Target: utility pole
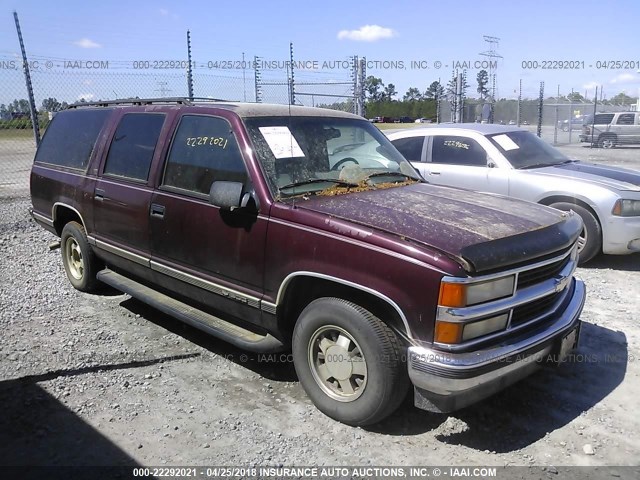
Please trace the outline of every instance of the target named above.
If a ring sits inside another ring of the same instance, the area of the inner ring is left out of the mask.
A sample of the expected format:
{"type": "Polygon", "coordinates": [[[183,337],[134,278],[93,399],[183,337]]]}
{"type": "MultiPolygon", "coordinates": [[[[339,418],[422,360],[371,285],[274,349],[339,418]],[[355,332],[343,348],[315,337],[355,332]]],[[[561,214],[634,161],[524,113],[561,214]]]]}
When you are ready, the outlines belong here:
{"type": "Polygon", "coordinates": [[[494,68],[494,62],[497,63],[497,59],[504,58],[496,52],[499,44],[500,38],[497,37],[484,35],[483,37],[485,42],[489,43],[489,50],[488,50],[479,54],[489,58],[489,77],[491,81],[491,106],[489,122],[493,124],[494,118],[494,109],[497,93],[497,78],[496,68],[494,68]]]}
{"type": "Polygon", "coordinates": [[[294,69],[293,44],[294,43],[290,42],[290,105],[295,105],[295,90],[294,73],[294,69]]]}
{"type": "Polygon", "coordinates": [[[245,61],[245,54],[246,53],[242,52],[242,59],[243,79],[243,97],[245,103],[246,101],[246,80],[245,61]]]}
{"type": "Polygon", "coordinates": [[[17,11],[13,11],[17,34],[21,49],[24,73],[30,107],[30,115],[32,123],[36,147],[38,147],[40,143],[40,136],[39,125],[33,90],[30,73],[28,61],[21,31],[17,11]]]}
{"type": "Polygon", "coordinates": [[[254,56],[254,75],[255,97],[255,103],[262,103],[262,92],[260,82],[261,84],[261,75],[260,62],[261,58],[257,56],[254,56]]]}
{"type": "Polygon", "coordinates": [[[191,49],[190,32],[191,31],[187,30],[187,47],[188,59],[187,80],[188,94],[189,100],[193,101],[193,87],[192,68],[191,49]]]}

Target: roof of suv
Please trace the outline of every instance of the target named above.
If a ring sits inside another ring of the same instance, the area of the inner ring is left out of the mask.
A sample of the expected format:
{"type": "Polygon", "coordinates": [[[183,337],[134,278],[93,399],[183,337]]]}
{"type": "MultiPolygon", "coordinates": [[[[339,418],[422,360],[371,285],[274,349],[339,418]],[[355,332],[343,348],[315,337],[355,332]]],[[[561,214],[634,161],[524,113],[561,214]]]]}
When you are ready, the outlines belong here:
{"type": "Polygon", "coordinates": [[[76,103],[70,108],[113,107],[144,107],[150,105],[175,105],[187,107],[197,107],[223,109],[235,112],[239,116],[244,118],[252,117],[308,116],[321,117],[333,117],[350,118],[363,120],[363,118],[354,114],[324,108],[277,104],[236,102],[217,100],[197,99],[193,101],[183,98],[136,99],[131,99],[86,103],[76,103]]]}

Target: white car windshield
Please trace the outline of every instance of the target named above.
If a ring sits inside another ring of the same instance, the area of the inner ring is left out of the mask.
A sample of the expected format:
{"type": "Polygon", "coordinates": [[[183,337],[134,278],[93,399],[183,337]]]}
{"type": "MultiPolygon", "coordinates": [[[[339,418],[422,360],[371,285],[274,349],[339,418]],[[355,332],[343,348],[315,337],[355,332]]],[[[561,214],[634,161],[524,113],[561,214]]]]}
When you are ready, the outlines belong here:
{"type": "Polygon", "coordinates": [[[352,188],[376,188],[376,186],[421,181],[420,176],[379,130],[368,121],[348,118],[291,116],[287,117],[254,117],[243,119],[274,196],[281,197],[321,192],[327,189],[345,187],[345,194],[352,188]]]}
{"type": "Polygon", "coordinates": [[[539,168],[571,162],[571,160],[556,149],[530,132],[526,131],[511,131],[503,133],[488,135],[488,137],[507,159],[515,169],[539,168]]]}

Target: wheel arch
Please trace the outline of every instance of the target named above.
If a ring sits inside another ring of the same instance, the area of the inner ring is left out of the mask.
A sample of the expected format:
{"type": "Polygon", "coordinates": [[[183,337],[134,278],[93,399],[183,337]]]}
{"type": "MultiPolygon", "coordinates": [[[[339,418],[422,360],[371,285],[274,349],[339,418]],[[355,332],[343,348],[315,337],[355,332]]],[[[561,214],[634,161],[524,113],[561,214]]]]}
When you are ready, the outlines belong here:
{"type": "Polygon", "coordinates": [[[61,236],[64,226],[69,222],[74,220],[81,224],[85,230],[85,233],[87,230],[86,225],[82,216],[77,209],[67,204],[60,202],[55,202],[52,208],[52,218],[54,227],[58,236],[61,236]]]}
{"type": "Polygon", "coordinates": [[[353,302],[368,310],[386,324],[404,340],[409,341],[413,338],[406,317],[398,305],[391,299],[385,295],[367,287],[342,279],[323,274],[312,272],[296,272],[287,276],[280,286],[276,302],[277,306],[277,319],[279,330],[285,333],[287,338],[291,338],[294,327],[301,312],[310,302],[318,298],[327,297],[337,297],[353,302]]]}
{"type": "Polygon", "coordinates": [[[574,196],[559,194],[561,195],[555,195],[543,198],[538,203],[548,206],[552,204],[561,202],[574,204],[582,207],[586,209],[592,213],[600,225],[602,227],[602,221],[597,211],[590,204],[585,201],[574,196]]]}

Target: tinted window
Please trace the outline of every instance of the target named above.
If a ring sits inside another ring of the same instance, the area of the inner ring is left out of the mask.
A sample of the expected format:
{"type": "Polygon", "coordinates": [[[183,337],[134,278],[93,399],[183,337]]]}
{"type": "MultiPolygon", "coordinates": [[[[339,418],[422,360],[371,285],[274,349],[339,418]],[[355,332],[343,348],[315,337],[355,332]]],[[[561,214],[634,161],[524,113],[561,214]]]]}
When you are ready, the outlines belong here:
{"type": "Polygon", "coordinates": [[[611,123],[614,117],[614,114],[596,114],[594,118],[594,122],[593,123],[598,125],[602,125],[611,123]]]}
{"type": "Polygon", "coordinates": [[[632,114],[623,114],[619,115],[617,122],[618,125],[634,125],[635,121],[635,114],[631,113],[632,114]]]}
{"type": "Polygon", "coordinates": [[[418,136],[416,137],[410,137],[398,139],[392,141],[393,144],[407,160],[412,161],[422,161],[422,152],[424,141],[425,136],[418,136]]]}
{"type": "Polygon", "coordinates": [[[485,151],[475,140],[463,137],[455,136],[433,136],[432,161],[434,163],[476,166],[487,166],[487,156],[485,151]]]}
{"type": "Polygon", "coordinates": [[[97,138],[107,118],[113,110],[109,109],[72,109],[57,113],[48,128],[35,157],[35,162],[40,162],[74,168],[86,169],[97,138]]]}
{"type": "Polygon", "coordinates": [[[176,133],[167,162],[163,184],[169,186],[200,193],[208,194],[213,181],[231,181],[246,182],[246,172],[239,148],[228,122],[224,119],[204,116],[184,116],[181,121],[176,133]]]}
{"type": "Polygon", "coordinates": [[[105,174],[120,176],[140,180],[147,180],[150,166],[165,116],[161,114],[132,113],[123,116],[117,128],[110,147],[104,171],[105,174]]]}

